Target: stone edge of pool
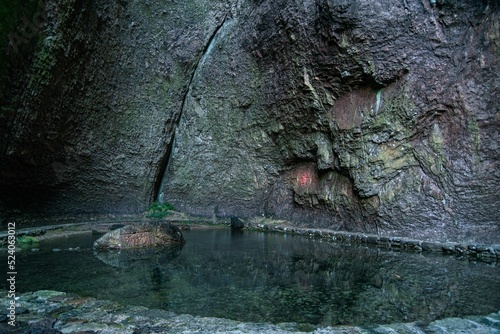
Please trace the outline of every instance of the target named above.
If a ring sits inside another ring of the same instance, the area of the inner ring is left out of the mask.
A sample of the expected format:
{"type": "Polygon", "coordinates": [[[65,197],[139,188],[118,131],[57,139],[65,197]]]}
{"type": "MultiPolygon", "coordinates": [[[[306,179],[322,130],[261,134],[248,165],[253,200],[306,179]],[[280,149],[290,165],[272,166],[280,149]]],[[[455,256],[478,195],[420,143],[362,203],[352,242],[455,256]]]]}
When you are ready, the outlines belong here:
{"type": "Polygon", "coordinates": [[[487,244],[471,243],[430,241],[420,240],[402,237],[382,236],[356,232],[338,231],[294,226],[284,223],[272,223],[250,222],[246,225],[253,230],[272,231],[305,236],[307,237],[344,243],[369,244],[379,247],[396,249],[414,252],[439,252],[445,254],[475,257],[488,261],[496,261],[500,260],[500,244],[487,244]]]}
{"type": "MultiPolygon", "coordinates": [[[[194,316],[186,314],[177,314],[167,311],[137,306],[125,306],[114,302],[92,298],[85,298],[75,295],[56,291],[43,290],[20,294],[16,301],[16,326],[10,326],[5,312],[0,317],[0,331],[5,330],[10,333],[100,333],[104,334],[161,333],[269,333],[278,334],[311,332],[317,334],[323,334],[330,333],[334,334],[413,333],[464,333],[489,334],[500,333],[500,311],[484,316],[469,316],[461,318],[446,318],[427,323],[397,323],[382,325],[322,327],[304,329],[301,324],[289,323],[276,324],[264,323],[248,323],[220,318],[194,316]]],[[[6,298],[0,298],[0,304],[4,310],[8,307],[10,300],[6,298]]],[[[6,291],[1,294],[6,297],[6,291]]]]}

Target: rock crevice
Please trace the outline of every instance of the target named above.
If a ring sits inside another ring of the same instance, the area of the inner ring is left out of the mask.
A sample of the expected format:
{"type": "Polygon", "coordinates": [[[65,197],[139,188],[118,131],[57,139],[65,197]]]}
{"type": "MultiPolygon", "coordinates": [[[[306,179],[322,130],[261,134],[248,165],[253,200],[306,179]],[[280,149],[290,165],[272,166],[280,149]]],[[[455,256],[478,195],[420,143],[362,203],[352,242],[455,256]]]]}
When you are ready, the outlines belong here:
{"type": "Polygon", "coordinates": [[[186,88],[184,96],[182,98],[182,102],[179,109],[180,110],[175,119],[174,125],[171,131],[169,143],[167,147],[166,152],[161,161],[158,171],[159,173],[156,179],[156,183],[154,190],[155,195],[154,198],[159,201],[163,201],[163,195],[160,193],[162,186],[165,173],[172,154],[172,150],[175,140],[175,133],[182,115],[183,111],[185,108],[187,98],[191,90],[193,80],[199,70],[199,67],[203,66],[204,60],[210,51],[219,32],[223,27],[227,18],[227,14],[226,14],[209,38],[195,65],[186,88]]]}

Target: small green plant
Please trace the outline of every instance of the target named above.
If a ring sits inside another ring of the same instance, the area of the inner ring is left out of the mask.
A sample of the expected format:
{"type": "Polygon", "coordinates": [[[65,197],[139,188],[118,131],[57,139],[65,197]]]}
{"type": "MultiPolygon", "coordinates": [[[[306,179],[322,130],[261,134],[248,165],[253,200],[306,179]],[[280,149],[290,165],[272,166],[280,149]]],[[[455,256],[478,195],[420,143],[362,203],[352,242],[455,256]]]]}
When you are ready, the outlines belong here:
{"type": "Polygon", "coordinates": [[[30,245],[32,244],[39,243],[39,241],[37,238],[30,236],[19,236],[21,237],[17,237],[16,242],[19,244],[26,244],[30,245]]]}
{"type": "Polygon", "coordinates": [[[147,208],[146,213],[146,217],[149,218],[154,218],[161,219],[170,214],[172,212],[171,211],[175,210],[173,206],[169,203],[162,203],[154,202],[147,208]]]}

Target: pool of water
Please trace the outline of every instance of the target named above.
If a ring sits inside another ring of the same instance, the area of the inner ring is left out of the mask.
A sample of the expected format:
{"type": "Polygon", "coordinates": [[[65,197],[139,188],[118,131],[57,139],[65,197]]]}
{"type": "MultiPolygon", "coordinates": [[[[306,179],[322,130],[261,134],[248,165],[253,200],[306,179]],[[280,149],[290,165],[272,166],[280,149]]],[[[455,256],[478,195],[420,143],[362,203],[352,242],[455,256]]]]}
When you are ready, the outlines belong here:
{"type": "MultiPolygon", "coordinates": [[[[17,253],[17,291],[22,292],[45,289],[56,290],[136,305],[195,315],[226,318],[248,322],[292,322],[324,326],[344,324],[359,325],[417,321],[427,322],[447,317],[492,313],[500,310],[500,268],[494,263],[474,262],[436,254],[421,254],[391,251],[362,246],[351,246],[274,233],[214,229],[183,231],[187,243],[181,248],[167,249],[157,253],[139,252],[115,254],[94,254],[91,247],[96,237],[88,234],[40,243],[38,252],[24,251],[17,253]]],[[[6,283],[2,280],[0,288],[6,288],[6,283]]]]}

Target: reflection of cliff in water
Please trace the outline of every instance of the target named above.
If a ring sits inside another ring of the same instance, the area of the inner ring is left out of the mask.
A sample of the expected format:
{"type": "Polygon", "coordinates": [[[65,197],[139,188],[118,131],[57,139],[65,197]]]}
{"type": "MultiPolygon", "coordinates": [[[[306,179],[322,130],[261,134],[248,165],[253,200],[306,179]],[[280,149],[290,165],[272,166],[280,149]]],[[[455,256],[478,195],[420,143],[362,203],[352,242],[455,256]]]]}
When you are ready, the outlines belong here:
{"type": "MultiPolygon", "coordinates": [[[[370,249],[360,248],[348,248],[325,242],[315,242],[301,237],[293,238],[260,233],[246,234],[233,232],[227,245],[215,244],[216,252],[195,254],[189,253],[189,258],[175,263],[175,276],[179,277],[179,289],[198,291],[198,299],[214,297],[214,301],[210,302],[211,311],[219,310],[218,316],[227,316],[226,310],[231,309],[231,313],[252,321],[268,319],[274,322],[288,322],[291,315],[297,322],[321,323],[326,313],[342,313],[347,312],[354,307],[367,284],[375,285],[379,279],[378,253],[370,249]],[[197,268],[198,258],[202,258],[203,265],[197,268]],[[254,250],[250,250],[245,244],[253,244],[254,250]]],[[[196,314],[209,315],[201,302],[196,314]]],[[[178,305],[182,309],[175,312],[188,312],[184,305],[178,305]]]]}
{"type": "Polygon", "coordinates": [[[429,256],[413,253],[402,253],[367,247],[350,246],[311,240],[305,238],[262,233],[216,231],[198,236],[196,231],[186,235],[188,243],[182,256],[172,263],[172,282],[176,288],[170,292],[169,305],[176,312],[210,316],[229,317],[251,321],[266,321],[280,322],[293,321],[327,325],[338,324],[364,324],[385,322],[429,320],[461,314],[484,314],[500,309],[500,297],[492,298],[488,291],[500,291],[500,284],[492,278],[491,269],[499,274],[499,268],[490,268],[483,263],[476,264],[434,254],[429,256]],[[199,236],[206,245],[192,247],[192,243],[200,243],[199,236]]]}
{"type": "Polygon", "coordinates": [[[117,250],[99,251],[94,251],[94,255],[105,264],[121,268],[138,267],[157,268],[161,266],[164,266],[181,253],[184,244],[172,244],[167,246],[161,247],[135,248],[117,250]]]}

